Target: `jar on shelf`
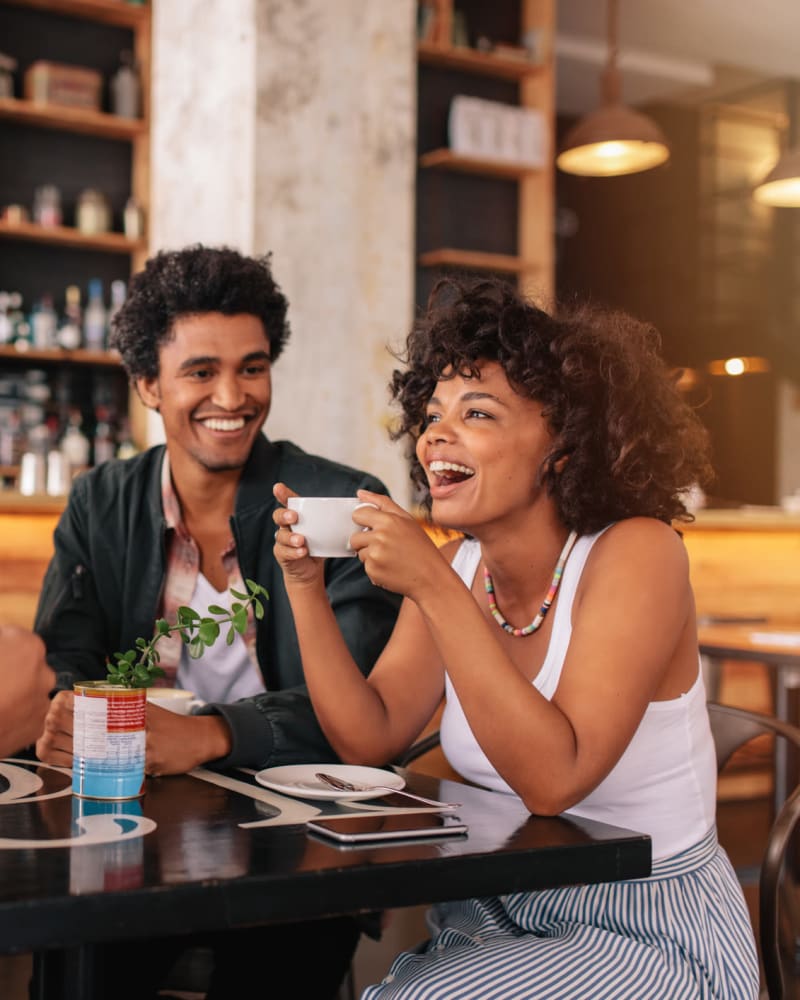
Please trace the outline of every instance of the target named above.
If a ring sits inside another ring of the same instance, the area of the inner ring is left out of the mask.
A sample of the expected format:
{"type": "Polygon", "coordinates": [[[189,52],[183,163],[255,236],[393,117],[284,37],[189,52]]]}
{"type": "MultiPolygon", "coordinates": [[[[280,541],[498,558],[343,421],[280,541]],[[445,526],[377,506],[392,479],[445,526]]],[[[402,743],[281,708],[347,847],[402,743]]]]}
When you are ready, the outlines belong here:
{"type": "Polygon", "coordinates": [[[96,234],[108,232],[111,228],[111,211],[108,201],[104,195],[95,189],[90,188],[82,191],[78,199],[76,210],[76,226],[78,230],[86,234],[96,234]]]}
{"type": "Polygon", "coordinates": [[[60,226],[62,222],[61,193],[58,187],[52,184],[45,184],[35,189],[33,208],[33,220],[41,226],[60,226]]]}
{"type": "Polygon", "coordinates": [[[142,208],[136,197],[132,196],[127,199],[123,213],[123,230],[126,237],[132,240],[140,240],[144,235],[144,220],[142,208]]]}

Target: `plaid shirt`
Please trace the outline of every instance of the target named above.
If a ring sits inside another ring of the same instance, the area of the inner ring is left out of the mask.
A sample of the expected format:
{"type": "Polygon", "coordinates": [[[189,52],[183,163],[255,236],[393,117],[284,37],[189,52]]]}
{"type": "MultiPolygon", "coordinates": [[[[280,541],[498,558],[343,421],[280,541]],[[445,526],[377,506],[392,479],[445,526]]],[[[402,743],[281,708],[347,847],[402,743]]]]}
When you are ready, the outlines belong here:
{"type": "MultiPolygon", "coordinates": [[[[179,499],[172,484],[168,452],[165,450],[162,468],[161,486],[162,502],[167,528],[166,557],[166,571],[159,615],[172,624],[177,621],[177,610],[181,605],[190,607],[200,569],[200,550],[183,522],[179,499]]],[[[175,632],[161,638],[157,646],[161,666],[167,675],[155,682],[157,686],[174,686],[184,644],[179,633],[175,632]]],[[[221,555],[229,586],[241,592],[246,592],[236,554],[235,542],[232,535],[221,555]]],[[[260,673],[256,652],[256,623],[251,606],[248,610],[247,628],[243,638],[250,657],[260,673]]],[[[194,608],[202,615],[206,613],[205,608],[194,608]]]]}

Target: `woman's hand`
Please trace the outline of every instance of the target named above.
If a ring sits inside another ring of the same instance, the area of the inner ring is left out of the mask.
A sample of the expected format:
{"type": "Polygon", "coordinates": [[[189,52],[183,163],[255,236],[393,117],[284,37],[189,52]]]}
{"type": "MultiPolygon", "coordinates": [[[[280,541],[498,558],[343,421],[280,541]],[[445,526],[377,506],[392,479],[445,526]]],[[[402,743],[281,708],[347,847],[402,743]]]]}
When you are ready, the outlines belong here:
{"type": "Polygon", "coordinates": [[[273,494],[282,506],[276,509],[272,517],[277,527],[275,535],[274,555],[283,572],[287,588],[293,584],[303,585],[316,584],[324,581],[323,575],[324,559],[310,557],[304,536],[292,530],[299,517],[298,512],[285,507],[289,498],[298,495],[282,483],[277,483],[273,488],[273,494]]]}
{"type": "Polygon", "coordinates": [[[427,588],[434,586],[437,573],[442,569],[450,572],[448,564],[433,541],[414,517],[385,495],[360,489],[357,493],[359,499],[370,505],[357,508],[353,514],[353,522],[369,530],[356,533],[351,539],[352,547],[365,567],[368,577],[374,584],[419,602],[427,588]]]}

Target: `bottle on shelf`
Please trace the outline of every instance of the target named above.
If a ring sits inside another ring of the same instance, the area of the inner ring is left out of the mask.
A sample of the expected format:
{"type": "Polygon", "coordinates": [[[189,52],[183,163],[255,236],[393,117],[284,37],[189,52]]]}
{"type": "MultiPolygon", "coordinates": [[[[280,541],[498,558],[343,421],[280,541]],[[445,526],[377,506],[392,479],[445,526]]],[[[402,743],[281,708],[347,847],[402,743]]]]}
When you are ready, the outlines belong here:
{"type": "Polygon", "coordinates": [[[109,333],[112,331],[114,318],[124,303],[127,295],[127,287],[125,281],[118,279],[111,282],[110,293],[110,304],[108,313],[107,324],[109,333]]]}
{"type": "Polygon", "coordinates": [[[95,414],[96,418],[96,423],[93,441],[93,457],[95,466],[116,456],[116,442],[113,435],[108,410],[104,407],[97,407],[95,414]]]}
{"type": "Polygon", "coordinates": [[[9,343],[12,339],[13,329],[9,316],[10,308],[10,294],[6,291],[0,291],[0,345],[9,343]]]}
{"type": "Polygon", "coordinates": [[[106,346],[106,334],[107,312],[103,299],[103,287],[101,279],[92,279],[88,286],[88,300],[83,316],[83,339],[85,347],[90,350],[103,351],[106,346]]]}
{"type": "Polygon", "coordinates": [[[51,293],[45,293],[35,305],[31,313],[30,320],[33,347],[37,349],[50,349],[57,346],[57,338],[58,318],[53,303],[53,299],[51,293]]]}
{"type": "Polygon", "coordinates": [[[116,454],[118,458],[123,459],[131,458],[139,452],[133,439],[128,418],[125,417],[121,419],[119,431],[117,437],[117,450],[116,454]]]}
{"type": "Polygon", "coordinates": [[[112,112],[116,115],[127,118],[138,118],[140,114],[140,97],[141,89],[138,71],[132,52],[128,50],[123,50],[120,55],[120,65],[110,81],[112,112]]]}
{"type": "Polygon", "coordinates": [[[81,429],[82,421],[80,409],[72,408],[69,413],[68,424],[61,441],[60,449],[72,470],[79,470],[89,465],[91,444],[88,438],[81,429]]]}
{"type": "Polygon", "coordinates": [[[57,344],[65,350],[74,350],[80,347],[82,342],[82,316],[80,288],[76,285],[71,285],[66,288],[64,313],[57,334],[57,344]]]}

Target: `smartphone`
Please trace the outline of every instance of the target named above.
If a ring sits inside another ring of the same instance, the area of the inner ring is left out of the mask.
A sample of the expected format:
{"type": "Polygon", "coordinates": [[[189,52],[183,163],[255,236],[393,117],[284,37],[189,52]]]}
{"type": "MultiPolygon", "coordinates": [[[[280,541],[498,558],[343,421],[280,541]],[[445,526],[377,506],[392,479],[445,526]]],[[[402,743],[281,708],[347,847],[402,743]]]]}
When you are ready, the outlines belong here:
{"type": "Polygon", "coordinates": [[[307,830],[345,844],[406,840],[459,835],[467,832],[469,827],[457,817],[447,814],[400,814],[360,816],[342,815],[317,818],[306,822],[307,830]]]}

